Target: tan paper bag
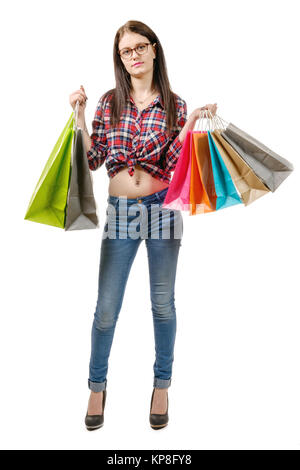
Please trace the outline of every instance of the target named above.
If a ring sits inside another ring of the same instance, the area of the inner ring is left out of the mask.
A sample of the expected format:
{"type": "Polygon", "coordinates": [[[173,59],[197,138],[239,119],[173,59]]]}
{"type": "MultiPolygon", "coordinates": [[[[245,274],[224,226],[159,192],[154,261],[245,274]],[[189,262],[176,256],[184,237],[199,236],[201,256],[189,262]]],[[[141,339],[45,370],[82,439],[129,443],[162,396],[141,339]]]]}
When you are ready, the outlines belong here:
{"type": "Polygon", "coordinates": [[[243,159],[228,143],[222,136],[220,130],[216,129],[210,133],[218,150],[227,168],[243,202],[246,206],[268,193],[270,191],[258,177],[250,167],[243,159]]]}

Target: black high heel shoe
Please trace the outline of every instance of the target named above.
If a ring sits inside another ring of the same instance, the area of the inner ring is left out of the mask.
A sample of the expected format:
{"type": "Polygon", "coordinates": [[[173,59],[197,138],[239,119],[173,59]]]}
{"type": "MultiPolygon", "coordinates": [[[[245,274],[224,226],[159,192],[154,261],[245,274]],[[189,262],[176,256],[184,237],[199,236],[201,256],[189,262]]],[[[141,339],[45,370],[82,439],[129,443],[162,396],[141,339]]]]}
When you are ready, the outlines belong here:
{"type": "Polygon", "coordinates": [[[90,431],[98,429],[103,426],[104,422],[104,411],[106,399],[107,389],[103,390],[102,407],[102,414],[100,415],[88,415],[88,411],[85,418],[85,422],[86,428],[90,431]]]}
{"type": "Polygon", "coordinates": [[[168,412],[168,408],[169,404],[168,395],[167,396],[167,410],[165,414],[155,414],[151,413],[152,405],[155,389],[154,387],[153,390],[151,399],[150,412],[149,419],[151,427],[156,430],[160,429],[164,427],[168,424],[169,419],[168,412]]]}

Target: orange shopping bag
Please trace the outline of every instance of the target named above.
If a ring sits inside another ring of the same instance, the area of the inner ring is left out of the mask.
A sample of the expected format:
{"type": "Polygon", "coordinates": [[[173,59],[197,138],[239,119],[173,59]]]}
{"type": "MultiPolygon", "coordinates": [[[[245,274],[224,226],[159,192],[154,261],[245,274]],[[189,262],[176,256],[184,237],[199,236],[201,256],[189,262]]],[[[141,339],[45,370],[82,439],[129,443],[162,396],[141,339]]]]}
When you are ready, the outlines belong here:
{"type": "Polygon", "coordinates": [[[214,180],[210,154],[207,132],[192,131],[191,148],[191,172],[190,195],[190,204],[191,206],[189,215],[194,215],[204,213],[216,211],[216,202],[217,196],[215,190],[214,180]]]}

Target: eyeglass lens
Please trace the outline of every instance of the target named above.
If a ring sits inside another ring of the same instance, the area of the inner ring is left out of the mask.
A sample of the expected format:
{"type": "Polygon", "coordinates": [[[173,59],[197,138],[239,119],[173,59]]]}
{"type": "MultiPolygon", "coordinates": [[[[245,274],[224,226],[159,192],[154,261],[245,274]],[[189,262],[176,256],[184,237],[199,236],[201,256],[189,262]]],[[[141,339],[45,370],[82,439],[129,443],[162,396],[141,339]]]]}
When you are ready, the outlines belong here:
{"type": "MultiPolygon", "coordinates": [[[[148,47],[148,45],[144,43],[143,43],[136,45],[135,50],[140,54],[144,54],[146,51],[148,47]]],[[[133,50],[128,48],[126,48],[119,52],[123,58],[129,58],[132,56],[133,50]]]]}

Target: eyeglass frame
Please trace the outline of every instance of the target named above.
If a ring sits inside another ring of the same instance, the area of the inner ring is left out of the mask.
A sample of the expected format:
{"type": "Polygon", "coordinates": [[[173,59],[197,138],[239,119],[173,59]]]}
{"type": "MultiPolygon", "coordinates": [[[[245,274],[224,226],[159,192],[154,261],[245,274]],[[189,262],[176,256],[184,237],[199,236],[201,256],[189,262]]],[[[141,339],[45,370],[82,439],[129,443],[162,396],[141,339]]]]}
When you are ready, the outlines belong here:
{"type": "Polygon", "coordinates": [[[147,43],[141,42],[137,44],[136,47],[132,48],[128,47],[122,48],[123,49],[118,51],[119,56],[122,58],[121,53],[121,51],[125,49],[130,49],[131,54],[130,57],[126,58],[123,59],[126,60],[133,58],[132,57],[133,51],[136,51],[138,55],[142,55],[144,54],[139,54],[136,50],[139,45],[144,44],[142,45],[147,45],[147,49],[145,53],[145,55],[148,51],[148,46],[151,45],[153,46],[157,44],[155,43],[152,44],[151,42],[147,43]]]}

